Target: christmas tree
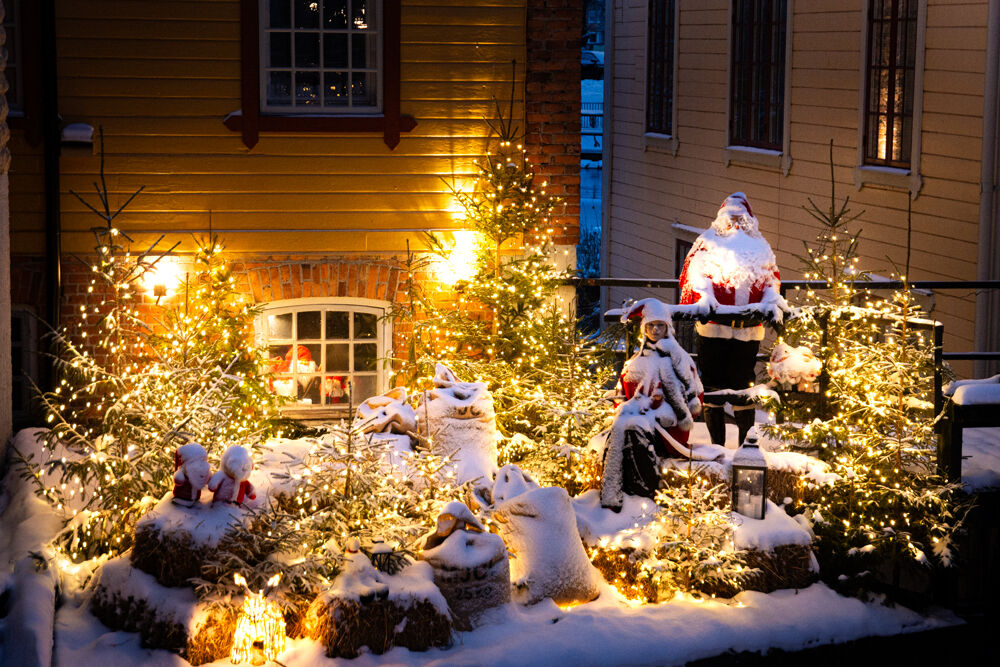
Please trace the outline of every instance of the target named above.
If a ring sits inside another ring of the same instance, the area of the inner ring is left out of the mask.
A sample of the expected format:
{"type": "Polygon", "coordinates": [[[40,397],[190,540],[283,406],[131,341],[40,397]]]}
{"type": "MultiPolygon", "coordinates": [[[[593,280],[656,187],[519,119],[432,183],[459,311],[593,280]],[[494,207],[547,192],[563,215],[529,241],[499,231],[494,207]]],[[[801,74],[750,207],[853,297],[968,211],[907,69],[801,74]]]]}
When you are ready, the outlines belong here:
{"type": "MultiPolygon", "coordinates": [[[[412,322],[411,348],[402,372],[417,390],[438,361],[448,365],[462,380],[487,382],[496,406],[498,427],[505,436],[528,436],[501,447],[502,463],[532,458],[552,473],[542,475],[548,482],[560,478],[567,484],[590,484],[594,481],[576,480],[579,460],[591,435],[600,430],[610,415],[610,405],[603,401],[603,386],[611,377],[606,349],[596,341],[581,336],[570,304],[557,291],[571,273],[555,268],[555,248],[551,240],[550,214],[559,201],[546,193],[547,182],[538,183],[515,127],[497,105],[497,121],[489,123],[494,135],[493,148],[475,162],[478,177],[469,191],[452,186],[452,192],[477,240],[473,277],[456,285],[456,298],[448,303],[411,279],[407,284],[410,303],[396,309],[395,316],[412,322]],[[545,446],[535,447],[533,440],[545,441],[545,446]]],[[[439,237],[428,236],[429,250],[447,263],[452,249],[439,237]]]]}
{"type": "Polygon", "coordinates": [[[203,245],[193,279],[185,285],[183,305],[143,304],[143,281],[168,251],[158,251],[159,241],[137,255],[131,251],[132,239],[114,224],[141,188],[116,209],[112,209],[104,177],[103,144],[97,207],[75,195],[105,223],[94,229],[95,249],[88,303],[80,307],[78,323],[52,333],[60,382],[52,391],[38,394],[51,429],[38,432],[48,451],[48,461],[25,460],[24,474],[34,480],[40,493],[70,517],[56,541],[72,560],[85,560],[101,554],[117,554],[130,546],[135,522],[173,486],[174,449],[189,440],[202,442],[211,455],[220,455],[224,438],[256,445],[269,429],[269,412],[274,400],[267,391],[259,353],[253,346],[252,327],[253,310],[236,296],[232,278],[219,256],[221,248],[215,240],[203,245]]]}
{"type": "Polygon", "coordinates": [[[777,407],[786,421],[767,427],[771,434],[793,446],[811,446],[841,478],[834,484],[815,489],[815,500],[806,508],[813,521],[823,576],[836,586],[850,587],[862,573],[877,572],[897,585],[901,570],[907,563],[950,565],[953,559],[951,543],[967,509],[958,488],[936,475],[934,459],[934,377],[933,322],[924,321],[909,284],[909,235],[906,265],[897,273],[904,286],[881,299],[871,289],[857,290],[857,283],[870,277],[856,268],[859,233],[852,233],[847,199],[838,207],[832,189],[830,209],[823,211],[810,201],[810,213],[823,224],[816,246],[805,248],[806,279],[824,281],[824,288],[808,289],[800,301],[799,317],[790,321],[784,337],[792,344],[807,344],[823,362],[818,401],[791,402],[777,407]]]}

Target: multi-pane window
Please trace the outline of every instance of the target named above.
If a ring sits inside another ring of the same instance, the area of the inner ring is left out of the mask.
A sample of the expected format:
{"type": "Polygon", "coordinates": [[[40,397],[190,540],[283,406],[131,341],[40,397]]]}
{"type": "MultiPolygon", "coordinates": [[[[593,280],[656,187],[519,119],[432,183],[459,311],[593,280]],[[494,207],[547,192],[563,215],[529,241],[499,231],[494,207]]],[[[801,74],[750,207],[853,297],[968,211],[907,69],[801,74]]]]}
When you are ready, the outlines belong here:
{"type": "Polygon", "coordinates": [[[747,146],[782,151],[784,116],[786,29],[786,0],[733,0],[731,50],[730,145],[747,146]]]}
{"type": "Polygon", "coordinates": [[[864,140],[864,164],[906,168],[910,166],[913,123],[915,65],[916,56],[918,0],[870,0],[868,16],[864,140]]]}
{"type": "Polygon", "coordinates": [[[646,132],[670,135],[673,133],[675,16],[674,0],[650,0],[648,4],[647,92],[646,113],[646,132]]]}
{"type": "Polygon", "coordinates": [[[21,45],[20,16],[20,0],[4,0],[5,15],[3,25],[6,35],[7,60],[5,70],[5,75],[8,83],[7,100],[11,111],[18,112],[23,111],[22,89],[21,45]]]}
{"type": "Polygon", "coordinates": [[[381,111],[380,79],[382,47],[381,8],[381,0],[264,0],[261,4],[261,110],[267,112],[294,113],[375,113],[381,111]]]}
{"type": "Polygon", "coordinates": [[[273,376],[271,387],[275,393],[292,398],[298,406],[353,406],[381,392],[380,362],[386,355],[385,348],[386,340],[383,309],[369,306],[312,304],[266,308],[263,315],[263,328],[273,376]]]}

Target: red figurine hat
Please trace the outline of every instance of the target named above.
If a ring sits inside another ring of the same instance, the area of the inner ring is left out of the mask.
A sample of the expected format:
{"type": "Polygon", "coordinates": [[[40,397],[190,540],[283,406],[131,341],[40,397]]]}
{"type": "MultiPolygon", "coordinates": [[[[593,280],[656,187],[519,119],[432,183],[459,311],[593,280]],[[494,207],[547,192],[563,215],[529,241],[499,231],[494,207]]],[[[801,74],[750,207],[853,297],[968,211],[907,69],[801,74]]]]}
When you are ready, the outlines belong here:
{"type": "Polygon", "coordinates": [[[624,323],[632,319],[641,318],[640,323],[642,327],[651,322],[661,321],[667,323],[668,331],[673,335],[672,311],[668,305],[654,298],[646,298],[635,302],[628,309],[620,320],[624,323]]]}

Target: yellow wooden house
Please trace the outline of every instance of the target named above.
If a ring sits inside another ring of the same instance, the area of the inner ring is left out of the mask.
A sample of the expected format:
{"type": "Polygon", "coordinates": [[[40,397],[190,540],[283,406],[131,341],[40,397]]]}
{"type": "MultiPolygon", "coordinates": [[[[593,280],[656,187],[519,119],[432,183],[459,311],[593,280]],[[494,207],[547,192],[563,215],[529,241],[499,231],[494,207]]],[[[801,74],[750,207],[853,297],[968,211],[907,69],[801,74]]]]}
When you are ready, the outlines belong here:
{"type": "Polygon", "coordinates": [[[398,261],[407,248],[423,249],[423,232],[434,231],[448,238],[464,227],[448,187],[475,174],[474,159],[486,150],[495,101],[513,99],[514,120],[523,130],[531,163],[564,201],[556,220],[560,244],[575,245],[578,225],[579,43],[583,11],[571,0],[175,0],[5,0],[11,112],[11,239],[16,418],[27,416],[29,394],[22,370],[37,378],[44,375],[32,348],[43,326],[32,317],[63,324],[86,296],[87,268],[70,257],[93,252],[92,228],[102,222],[73,195],[93,196],[103,135],[105,179],[114,205],[144,187],[116,222],[141,248],[165,234],[164,247],[181,243],[170,260],[182,273],[198,236],[219,235],[243,287],[265,310],[257,332],[275,353],[286,352],[302,363],[293,393],[302,410],[326,409],[386,389],[387,376],[379,362],[392,351],[393,325],[382,317],[399,294],[404,277],[398,261]]]}

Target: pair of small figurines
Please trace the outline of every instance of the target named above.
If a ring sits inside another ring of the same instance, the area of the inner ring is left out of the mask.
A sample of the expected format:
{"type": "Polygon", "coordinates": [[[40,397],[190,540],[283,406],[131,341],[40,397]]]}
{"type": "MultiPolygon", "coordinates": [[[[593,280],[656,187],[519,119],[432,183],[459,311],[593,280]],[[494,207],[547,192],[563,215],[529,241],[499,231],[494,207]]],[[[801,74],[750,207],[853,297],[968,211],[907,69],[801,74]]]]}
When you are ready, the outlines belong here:
{"type": "Polygon", "coordinates": [[[172,502],[180,506],[193,507],[199,505],[202,489],[207,488],[214,493],[212,502],[224,502],[240,504],[247,500],[256,500],[255,488],[248,480],[253,467],[253,461],[249,452],[240,445],[231,446],[222,454],[221,469],[212,474],[206,451],[202,445],[194,441],[176,448],[174,459],[174,485],[172,502]]]}

